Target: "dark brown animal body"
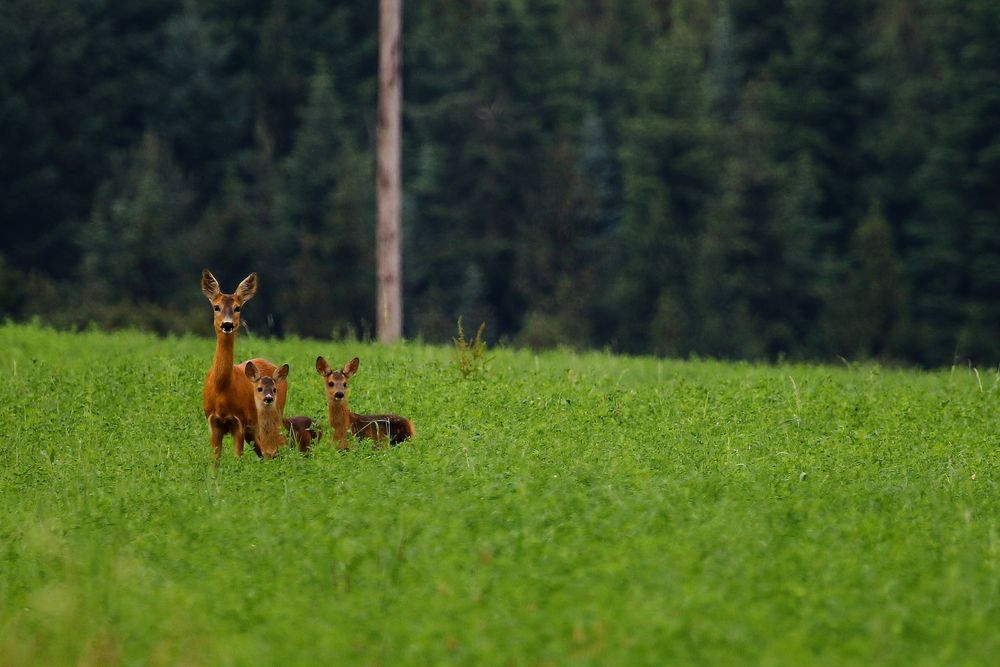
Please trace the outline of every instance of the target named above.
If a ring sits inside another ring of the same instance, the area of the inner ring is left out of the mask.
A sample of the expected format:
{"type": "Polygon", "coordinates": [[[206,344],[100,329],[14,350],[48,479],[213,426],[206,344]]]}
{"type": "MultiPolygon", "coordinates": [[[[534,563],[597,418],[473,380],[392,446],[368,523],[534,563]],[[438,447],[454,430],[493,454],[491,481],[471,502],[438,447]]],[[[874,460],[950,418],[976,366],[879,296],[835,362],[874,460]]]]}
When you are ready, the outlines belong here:
{"type": "Polygon", "coordinates": [[[307,416],[295,416],[293,417],[284,419],[284,425],[290,436],[297,446],[300,452],[305,453],[311,450],[312,443],[320,438],[320,434],[318,430],[318,426],[315,420],[307,416]]]}
{"type": "Polygon", "coordinates": [[[332,442],[339,449],[347,449],[350,445],[348,434],[358,438],[367,438],[377,442],[388,442],[392,445],[396,445],[412,437],[415,432],[412,422],[404,417],[392,414],[363,415],[351,412],[348,407],[348,379],[358,370],[359,360],[356,356],[340,370],[333,370],[321,355],[316,361],[317,372],[324,378],[332,442]]]}

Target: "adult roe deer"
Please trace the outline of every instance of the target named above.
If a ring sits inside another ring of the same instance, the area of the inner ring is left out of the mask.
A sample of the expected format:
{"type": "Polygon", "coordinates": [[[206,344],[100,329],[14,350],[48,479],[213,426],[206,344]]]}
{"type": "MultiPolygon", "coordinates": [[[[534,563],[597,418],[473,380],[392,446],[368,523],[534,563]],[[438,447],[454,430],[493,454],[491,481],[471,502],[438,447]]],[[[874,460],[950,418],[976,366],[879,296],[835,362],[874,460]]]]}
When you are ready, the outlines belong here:
{"type": "MultiPolygon", "coordinates": [[[[212,365],[204,382],[204,413],[210,429],[210,440],[213,451],[213,464],[217,464],[221,451],[223,437],[227,434],[232,436],[234,450],[237,456],[242,456],[245,441],[254,442],[254,429],[257,423],[257,412],[254,397],[254,389],[244,370],[246,363],[234,365],[234,341],[240,325],[242,307],[255,295],[257,288],[257,273],[252,273],[241,282],[233,294],[222,293],[216,278],[206,269],[202,272],[201,289],[213,306],[216,344],[212,365]]],[[[251,360],[260,374],[273,375],[276,365],[265,359],[256,358],[251,360]]],[[[282,381],[277,385],[276,394],[277,406],[283,414],[287,393],[287,381],[282,381]]],[[[254,450],[261,456],[260,448],[254,443],[254,450]]]]}
{"type": "Polygon", "coordinates": [[[316,371],[324,378],[329,420],[332,440],[338,450],[348,449],[350,445],[347,437],[349,433],[359,438],[368,438],[378,442],[387,440],[393,445],[397,445],[414,435],[414,426],[409,419],[394,414],[362,415],[351,412],[348,408],[348,379],[357,372],[359,360],[356,356],[339,370],[333,370],[321,355],[316,359],[316,371]]]}

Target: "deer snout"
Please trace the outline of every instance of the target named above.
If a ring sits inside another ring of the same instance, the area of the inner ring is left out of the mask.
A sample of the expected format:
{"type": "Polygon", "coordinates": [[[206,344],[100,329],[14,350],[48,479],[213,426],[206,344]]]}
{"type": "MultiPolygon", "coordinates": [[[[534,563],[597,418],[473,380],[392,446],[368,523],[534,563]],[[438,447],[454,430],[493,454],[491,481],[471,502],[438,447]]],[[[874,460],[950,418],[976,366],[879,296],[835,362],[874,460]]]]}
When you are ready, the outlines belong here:
{"type": "Polygon", "coordinates": [[[334,398],[337,400],[342,400],[344,397],[344,393],[340,391],[334,393],[334,398]]]}
{"type": "Polygon", "coordinates": [[[221,323],[220,328],[224,333],[231,333],[234,328],[232,321],[225,321],[221,323]]]}
{"type": "Polygon", "coordinates": [[[274,395],[268,394],[263,397],[263,402],[267,404],[269,404],[273,403],[275,399],[274,395]]]}

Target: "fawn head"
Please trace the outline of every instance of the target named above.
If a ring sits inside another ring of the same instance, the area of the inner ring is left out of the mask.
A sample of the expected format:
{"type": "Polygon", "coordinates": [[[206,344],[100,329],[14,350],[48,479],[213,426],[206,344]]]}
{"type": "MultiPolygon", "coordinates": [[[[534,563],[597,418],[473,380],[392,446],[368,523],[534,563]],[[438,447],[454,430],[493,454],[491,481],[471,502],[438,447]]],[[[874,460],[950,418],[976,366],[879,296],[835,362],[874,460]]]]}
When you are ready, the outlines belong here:
{"type": "Polygon", "coordinates": [[[257,273],[252,273],[241,282],[233,294],[223,294],[217,281],[210,271],[206,269],[202,271],[201,286],[202,291],[212,304],[214,311],[214,327],[217,332],[227,335],[234,334],[239,329],[242,306],[253,297],[257,289],[257,273]]]}
{"type": "Polygon", "coordinates": [[[252,361],[247,361],[244,370],[246,375],[254,385],[255,393],[255,399],[258,409],[274,409],[277,396],[277,383],[286,379],[289,371],[289,365],[285,364],[275,370],[272,376],[265,376],[261,374],[252,361]]]}
{"type": "Polygon", "coordinates": [[[326,396],[328,404],[332,405],[336,402],[347,400],[348,392],[348,379],[358,370],[359,360],[356,356],[339,370],[333,370],[323,356],[318,356],[316,362],[316,370],[324,379],[326,396]]]}

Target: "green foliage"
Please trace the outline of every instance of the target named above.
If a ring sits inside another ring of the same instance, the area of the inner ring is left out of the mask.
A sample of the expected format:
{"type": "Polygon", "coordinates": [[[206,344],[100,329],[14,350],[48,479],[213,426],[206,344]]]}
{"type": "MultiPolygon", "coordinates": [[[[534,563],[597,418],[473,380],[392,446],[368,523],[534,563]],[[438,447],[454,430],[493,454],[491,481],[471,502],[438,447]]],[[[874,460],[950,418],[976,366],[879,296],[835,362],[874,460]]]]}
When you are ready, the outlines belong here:
{"type": "Polygon", "coordinates": [[[970,2],[964,21],[953,20],[958,4],[950,2],[934,6],[929,15],[928,49],[939,84],[927,93],[924,103],[932,104],[938,112],[930,122],[925,159],[915,177],[915,185],[923,194],[911,233],[914,250],[910,268],[914,286],[914,309],[922,347],[939,355],[951,353],[980,361],[991,360],[1000,354],[1000,346],[994,333],[1000,321],[996,307],[1000,300],[1000,227],[996,223],[996,183],[1000,175],[1000,132],[992,120],[1000,109],[1000,59],[990,46],[1000,28],[1000,9],[992,2],[970,2]],[[950,320],[951,328],[937,325],[950,320]]]}
{"type": "Polygon", "coordinates": [[[489,360],[487,356],[487,345],[482,337],[487,323],[482,322],[476,332],[475,336],[471,342],[465,338],[462,323],[463,318],[459,317],[457,323],[457,337],[453,338],[455,362],[455,366],[463,378],[479,377],[485,374],[489,360]]]}
{"type": "Polygon", "coordinates": [[[166,93],[149,111],[147,124],[172,146],[180,164],[187,170],[195,169],[215,191],[233,153],[239,149],[252,120],[246,76],[233,65],[233,55],[236,45],[232,34],[199,14],[192,3],[184,3],[181,11],[171,16],[163,25],[164,47],[156,52],[157,68],[160,79],[157,83],[166,93]]]}
{"type": "MultiPolygon", "coordinates": [[[[659,355],[830,359],[839,354],[940,366],[962,358],[985,364],[1000,362],[1000,227],[997,218],[1000,11],[992,0],[928,2],[921,0],[732,0],[706,3],[693,0],[483,0],[473,3],[425,2],[407,6],[404,42],[403,288],[406,335],[447,343],[458,315],[490,323],[499,339],[534,347],[600,347],[659,355]],[[879,337],[871,305],[882,298],[857,285],[861,275],[890,276],[892,332],[879,337]],[[870,204],[878,201],[885,225],[871,237],[870,204]]],[[[145,0],[107,5],[77,0],[8,0],[0,10],[0,225],[5,229],[3,314],[23,321],[37,315],[56,325],[140,326],[163,333],[195,329],[196,291],[179,290],[208,265],[228,282],[257,269],[272,288],[257,298],[258,330],[269,335],[350,336],[367,330],[374,314],[374,168],[378,14],[366,0],[281,2],[145,0]]]]}
{"type": "Polygon", "coordinates": [[[396,411],[415,420],[417,438],[395,449],[334,451],[327,441],[309,458],[285,451],[273,462],[225,452],[215,473],[199,396],[213,341],[189,336],[166,340],[129,332],[62,334],[34,326],[0,326],[3,456],[0,483],[0,646],[5,664],[608,664],[987,664],[1000,651],[996,538],[1000,513],[997,402],[1000,380],[994,370],[918,373],[855,364],[847,368],[664,361],[597,354],[494,352],[490,374],[471,384],[456,379],[448,347],[347,345],[327,341],[239,339],[237,353],[291,363],[289,411],[323,416],[323,388],[311,367],[316,355],[362,358],[362,370],[352,381],[352,407],[363,412],[396,411]]]}
{"type": "Polygon", "coordinates": [[[643,111],[625,123],[622,158],[624,197],[620,257],[621,269],[616,277],[619,306],[630,316],[620,321],[615,335],[623,349],[675,355],[691,348],[696,338],[693,323],[683,314],[692,312],[692,268],[698,230],[702,226],[705,207],[714,193],[718,159],[712,140],[715,127],[708,113],[709,97],[700,75],[704,60],[695,33],[683,24],[654,44],[637,98],[643,111]]]}
{"type": "Polygon", "coordinates": [[[99,190],[92,218],[82,231],[80,245],[84,250],[83,275],[89,291],[98,301],[108,303],[135,301],[146,302],[167,300],[175,292],[172,288],[175,271],[170,262],[185,257],[186,253],[165,256],[163,250],[181,240],[191,217],[192,195],[172,155],[171,147],[152,131],[116,166],[114,177],[99,190]]]}
{"type": "Polygon", "coordinates": [[[829,328],[841,336],[837,342],[844,356],[867,358],[887,357],[889,350],[901,348],[899,338],[905,329],[906,320],[905,305],[906,299],[902,264],[899,260],[892,232],[879,207],[875,205],[866,219],[855,231],[851,245],[852,260],[847,280],[840,293],[844,299],[833,312],[834,316],[829,328]]]}
{"type": "Polygon", "coordinates": [[[275,220],[271,230],[286,252],[275,255],[274,260],[280,271],[279,302],[285,311],[287,329],[299,335],[326,337],[332,332],[361,328],[366,320],[371,322],[375,280],[371,259],[373,252],[372,234],[368,234],[374,175],[369,156],[357,149],[344,123],[331,72],[325,61],[319,61],[311,82],[308,102],[302,112],[302,123],[294,138],[291,152],[284,162],[275,204],[275,220]],[[335,304],[332,308],[318,308],[323,303],[335,304]]]}

